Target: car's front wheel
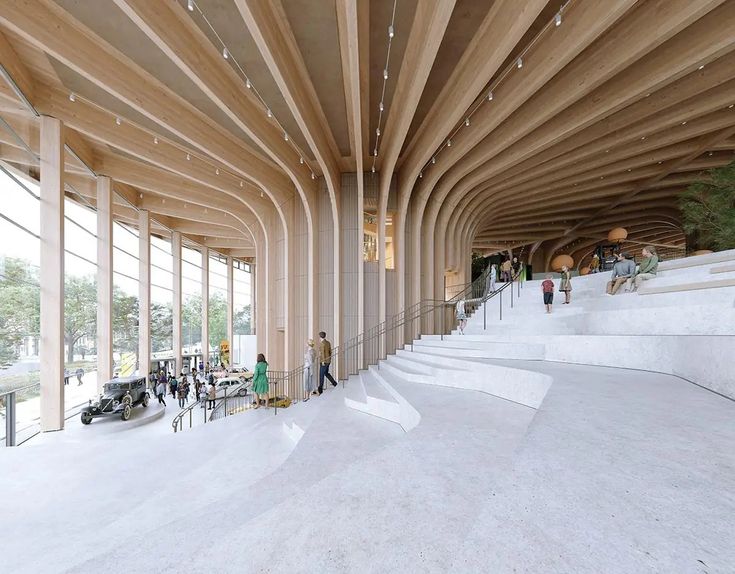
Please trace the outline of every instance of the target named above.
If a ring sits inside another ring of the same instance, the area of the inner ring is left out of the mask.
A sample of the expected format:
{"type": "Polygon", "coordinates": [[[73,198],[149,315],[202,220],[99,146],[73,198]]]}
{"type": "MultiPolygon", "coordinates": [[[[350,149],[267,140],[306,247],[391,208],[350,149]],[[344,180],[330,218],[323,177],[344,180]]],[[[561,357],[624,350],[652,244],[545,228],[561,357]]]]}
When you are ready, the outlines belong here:
{"type": "Polygon", "coordinates": [[[247,396],[247,388],[245,387],[241,387],[237,392],[237,396],[238,396],[242,397],[247,396]]]}
{"type": "Polygon", "coordinates": [[[142,405],[143,407],[147,407],[149,403],[150,399],[150,397],[148,393],[145,393],[143,398],[142,401],[142,405]]]}
{"type": "Polygon", "coordinates": [[[125,404],[123,409],[121,415],[122,420],[125,421],[129,420],[132,412],[132,408],[129,404],[125,404]]]}
{"type": "Polygon", "coordinates": [[[87,425],[91,423],[92,421],[92,417],[89,413],[85,412],[81,413],[81,420],[82,424],[87,425]]]}

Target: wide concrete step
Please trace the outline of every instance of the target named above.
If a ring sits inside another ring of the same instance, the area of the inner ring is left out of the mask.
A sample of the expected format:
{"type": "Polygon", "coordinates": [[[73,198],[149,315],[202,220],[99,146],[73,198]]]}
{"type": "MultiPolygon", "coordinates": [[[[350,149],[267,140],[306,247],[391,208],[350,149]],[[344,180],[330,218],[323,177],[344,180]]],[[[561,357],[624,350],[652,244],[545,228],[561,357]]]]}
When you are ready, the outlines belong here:
{"type": "Polygon", "coordinates": [[[380,369],[376,366],[372,365],[368,368],[368,373],[376,383],[389,393],[398,405],[399,419],[399,423],[405,432],[408,432],[417,426],[421,420],[421,416],[417,409],[412,406],[396,389],[391,382],[394,378],[400,381],[405,380],[400,378],[395,372],[392,373],[385,369],[380,369]]]}
{"type": "Polygon", "coordinates": [[[445,371],[450,370],[454,371],[459,370],[469,370],[471,366],[468,362],[468,358],[448,355],[444,356],[427,352],[423,352],[421,347],[415,346],[413,351],[407,350],[398,350],[396,354],[396,359],[403,360],[405,365],[412,366],[419,366],[430,369],[430,373],[435,376],[441,376],[445,371]]]}
{"type": "Polygon", "coordinates": [[[398,401],[370,371],[362,371],[357,375],[350,377],[348,384],[358,390],[348,393],[344,400],[347,407],[401,425],[401,409],[398,401]]]}
{"type": "Polygon", "coordinates": [[[412,382],[423,383],[430,383],[434,380],[434,375],[429,373],[419,371],[412,366],[405,364],[408,362],[403,362],[397,361],[395,356],[389,356],[388,359],[380,362],[379,370],[385,370],[392,374],[394,374],[404,380],[412,382]]]}
{"type": "Polygon", "coordinates": [[[544,345],[510,343],[505,341],[483,340],[464,340],[467,336],[458,335],[444,341],[438,340],[420,340],[414,341],[414,349],[426,353],[459,358],[504,358],[527,359],[544,359],[544,345]]]}

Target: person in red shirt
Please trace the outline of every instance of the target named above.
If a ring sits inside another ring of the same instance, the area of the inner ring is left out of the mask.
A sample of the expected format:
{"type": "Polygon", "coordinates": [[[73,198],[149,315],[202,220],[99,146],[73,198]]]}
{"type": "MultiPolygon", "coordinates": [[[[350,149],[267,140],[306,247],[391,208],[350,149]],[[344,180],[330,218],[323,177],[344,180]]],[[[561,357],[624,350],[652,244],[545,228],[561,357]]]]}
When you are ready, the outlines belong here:
{"type": "Polygon", "coordinates": [[[544,304],[546,307],[546,312],[547,314],[551,313],[552,304],[553,304],[554,287],[554,283],[552,279],[552,275],[547,274],[544,281],[541,284],[543,295],[544,304]]]}

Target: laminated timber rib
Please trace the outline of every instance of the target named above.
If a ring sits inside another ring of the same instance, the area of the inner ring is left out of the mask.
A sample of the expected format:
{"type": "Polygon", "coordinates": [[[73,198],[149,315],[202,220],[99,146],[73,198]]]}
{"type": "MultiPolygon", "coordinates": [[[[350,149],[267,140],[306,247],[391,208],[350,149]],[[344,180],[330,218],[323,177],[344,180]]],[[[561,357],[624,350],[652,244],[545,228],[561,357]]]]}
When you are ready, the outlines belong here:
{"type": "Polygon", "coordinates": [[[183,237],[225,255],[256,261],[260,311],[256,320],[279,367],[298,364],[304,340],[325,328],[337,343],[423,298],[443,298],[444,284],[467,281],[471,251],[487,254],[519,249],[543,268],[556,253],[569,252],[580,266],[613,226],[627,227],[632,250],[647,241],[665,248],[686,246],[676,199],[707,170],[735,160],[735,2],[728,0],[629,0],[552,2],[545,0],[475,2],[471,0],[313,0],[306,11],[302,0],[199,0],[99,0],[2,0],[0,8],[0,163],[16,177],[39,179],[40,114],[62,121],[65,146],[63,173],[68,197],[96,205],[98,177],[110,177],[115,217],[135,227],[140,209],[150,214],[153,233],[179,232],[183,237]],[[364,263],[363,238],[377,233],[377,268],[364,263]],[[393,272],[386,269],[388,237],[392,240],[393,272]]]}

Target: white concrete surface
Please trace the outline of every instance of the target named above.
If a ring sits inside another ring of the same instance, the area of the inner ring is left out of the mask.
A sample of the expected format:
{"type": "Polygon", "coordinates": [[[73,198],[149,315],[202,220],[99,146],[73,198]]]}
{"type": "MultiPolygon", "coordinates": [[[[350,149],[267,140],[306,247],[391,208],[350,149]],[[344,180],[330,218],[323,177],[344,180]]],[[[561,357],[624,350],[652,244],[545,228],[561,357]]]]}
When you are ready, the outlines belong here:
{"type": "Polygon", "coordinates": [[[179,434],[145,435],[146,426],[134,430],[137,440],[94,440],[82,443],[50,444],[0,451],[0,489],[3,512],[0,535],[4,571],[16,573],[77,572],[285,572],[398,572],[494,572],[595,573],[731,573],[735,558],[731,522],[735,512],[735,403],[673,377],[653,373],[532,361],[493,361],[497,368],[532,371],[554,380],[538,410],[474,391],[409,382],[381,368],[380,375],[421,417],[409,433],[393,423],[345,407],[346,390],[339,388],[273,416],[273,411],[252,411],[179,434]],[[283,424],[298,421],[303,434],[296,444],[284,431],[283,424]]]}
{"type": "MultiPolygon", "coordinates": [[[[604,294],[610,272],[573,278],[572,303],[563,305],[563,294],[557,292],[552,315],[544,313],[539,280],[526,282],[510,308],[509,292],[503,297],[503,321],[499,320],[499,297],[488,300],[487,309],[480,308],[470,319],[465,330],[467,343],[455,332],[449,339],[451,345],[469,348],[485,348],[488,353],[497,357],[500,343],[509,346],[505,358],[523,358],[523,346],[528,345],[528,358],[543,358],[554,361],[635,368],[677,375],[735,399],[735,364],[729,358],[735,344],[735,286],[721,287],[719,282],[735,272],[713,272],[735,262],[735,250],[662,263],[657,277],[644,283],[639,294],[621,292],[611,297],[604,294]],[[653,293],[654,289],[672,289],[672,292],[653,293]]],[[[435,344],[437,337],[428,337],[424,344],[435,344]]]]}

